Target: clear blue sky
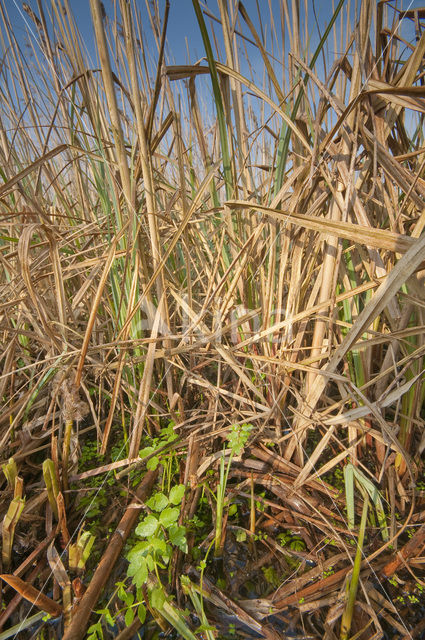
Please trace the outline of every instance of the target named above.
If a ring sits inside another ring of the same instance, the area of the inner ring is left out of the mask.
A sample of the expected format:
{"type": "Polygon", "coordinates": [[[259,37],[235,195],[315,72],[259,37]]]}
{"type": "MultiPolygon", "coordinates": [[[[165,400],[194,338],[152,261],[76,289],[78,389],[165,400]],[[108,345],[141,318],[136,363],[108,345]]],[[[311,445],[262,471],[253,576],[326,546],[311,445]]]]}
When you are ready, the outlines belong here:
{"type": "MultiPolygon", "coordinates": [[[[166,60],[168,64],[184,64],[188,62],[188,54],[192,63],[206,55],[191,0],[170,0],[170,13],[167,34],[168,44],[166,60]]],[[[279,57],[279,61],[272,61],[278,80],[286,73],[282,68],[281,49],[281,0],[244,0],[244,5],[258,32],[264,34],[268,52],[272,53],[270,8],[273,16],[275,32],[278,42],[277,50],[274,41],[275,52],[279,57]],[[258,16],[258,6],[261,12],[258,16]]],[[[305,17],[301,16],[302,46],[306,47],[310,58],[332,15],[332,5],[336,5],[339,0],[307,0],[308,12],[308,34],[305,36],[305,17]]],[[[97,56],[92,26],[89,0],[68,0],[86,47],[90,61],[89,66],[98,67],[97,56]]],[[[9,15],[19,42],[24,43],[26,30],[31,29],[31,37],[37,39],[37,33],[31,20],[22,9],[22,0],[2,0],[9,15]]],[[[145,0],[134,0],[142,16],[143,29],[153,70],[156,66],[157,52],[147,14],[145,0]]],[[[254,79],[261,87],[263,75],[263,63],[257,47],[247,44],[247,51],[250,67],[243,61],[242,74],[249,76],[251,72],[258,74],[254,79]]],[[[418,7],[424,4],[424,0],[398,0],[389,4],[397,6],[399,10],[418,7]]],[[[414,26],[412,21],[402,20],[402,35],[409,40],[414,36],[414,26]]],[[[327,44],[330,62],[341,55],[341,51],[334,52],[334,40],[332,35],[327,44]]],[[[219,17],[218,0],[210,0],[201,4],[209,9],[215,16],[219,17]]],[[[349,4],[353,13],[356,5],[361,6],[361,0],[357,2],[346,3],[340,15],[345,25],[347,19],[346,8],[349,4]]],[[[113,21],[114,15],[114,0],[104,0],[106,13],[113,21]]],[[[221,53],[221,60],[225,59],[224,49],[220,36],[220,29],[215,23],[215,29],[221,53]]],[[[323,81],[324,71],[320,56],[315,70],[323,81]]],[[[210,95],[211,88],[208,77],[198,80],[210,95]]],[[[245,36],[252,37],[247,26],[240,17],[241,28],[245,36]]],[[[28,4],[38,13],[36,0],[27,0],[28,4]]],[[[162,18],[166,0],[159,0],[160,13],[162,18]]],[[[47,15],[51,0],[43,0],[47,15]]],[[[211,20],[206,16],[207,27],[211,36],[211,20]]],[[[300,1],[301,15],[304,11],[304,1],[300,1]]],[[[286,52],[290,46],[286,35],[286,52]]],[[[355,15],[351,15],[350,20],[353,25],[355,15]]],[[[341,30],[337,21],[337,34],[341,30]]],[[[283,63],[288,64],[287,55],[283,63]]],[[[228,0],[229,5],[236,0],[228,0]]]]}
{"type": "MultiPolygon", "coordinates": [[[[171,4],[168,28],[168,37],[169,49],[177,64],[187,63],[186,37],[192,62],[204,55],[204,50],[192,4],[192,0],[170,0],[171,4]]],[[[258,0],[258,6],[256,0],[244,0],[244,4],[257,29],[261,30],[257,10],[259,5],[264,29],[267,33],[267,41],[270,42],[270,15],[269,4],[272,8],[277,34],[280,39],[280,0],[258,0]]],[[[308,47],[310,51],[314,50],[314,46],[318,41],[318,32],[314,16],[314,10],[318,19],[319,27],[322,33],[332,14],[332,4],[337,4],[337,0],[307,0],[309,16],[309,30],[310,40],[308,47]]],[[[74,15],[94,65],[96,57],[89,2],[88,0],[69,0],[69,4],[74,15]]],[[[4,4],[10,16],[17,38],[21,39],[25,32],[25,25],[32,27],[31,21],[22,9],[22,0],[4,0],[4,4]]],[[[146,37],[150,36],[150,26],[147,19],[145,0],[135,0],[142,16],[146,37]]],[[[394,4],[403,9],[418,7],[424,4],[423,0],[397,0],[394,4]]],[[[210,0],[203,5],[208,7],[213,14],[220,16],[216,0],[210,0]]],[[[114,13],[112,0],[103,0],[107,14],[113,18],[114,13]]],[[[27,0],[29,5],[38,13],[36,0],[27,0]]],[[[165,0],[159,0],[161,14],[163,14],[165,0]]],[[[247,27],[243,25],[244,34],[249,35],[247,27]]],[[[44,1],[45,11],[51,2],[44,1]]],[[[252,47],[250,53],[255,56],[256,51],[252,47]]],[[[302,12],[305,2],[300,2],[302,12]]],[[[209,19],[206,19],[208,27],[210,27],[209,19]]],[[[235,0],[228,0],[230,5],[235,0]]],[[[356,3],[351,1],[353,8],[356,3]]]]}
{"type": "MultiPolygon", "coordinates": [[[[178,63],[185,63],[187,58],[186,53],[185,35],[188,37],[191,55],[203,55],[204,51],[191,0],[171,0],[170,14],[168,28],[168,36],[169,42],[178,63]]],[[[91,23],[90,5],[88,0],[69,0],[69,4],[79,29],[94,63],[95,52],[94,43],[94,36],[91,23]]],[[[22,8],[22,0],[5,0],[4,3],[18,38],[21,41],[25,33],[26,27],[30,27],[36,35],[32,22],[22,8]]],[[[103,0],[108,15],[112,18],[114,14],[111,0],[103,0]]],[[[141,12],[142,17],[146,18],[146,8],[144,0],[137,0],[137,5],[141,12]]],[[[38,14],[37,6],[35,0],[26,0],[36,14],[38,14]]],[[[145,29],[148,35],[150,31],[150,25],[146,19],[145,29]]],[[[164,2],[161,0],[160,5],[163,13],[164,2]]],[[[48,3],[44,2],[46,15],[48,3]]]]}
{"type": "MultiPolygon", "coordinates": [[[[170,50],[177,64],[187,63],[187,57],[186,38],[188,43],[191,61],[195,61],[204,55],[204,50],[192,4],[192,0],[170,0],[171,4],[167,36],[170,50]]],[[[272,8],[277,34],[280,39],[280,0],[258,0],[258,6],[256,0],[244,0],[244,4],[257,29],[261,30],[256,6],[260,7],[263,28],[267,31],[267,39],[270,43],[270,22],[269,3],[272,8]]],[[[69,4],[73,13],[94,65],[96,55],[91,20],[89,0],[69,0],[69,4]]],[[[311,52],[318,41],[318,32],[314,17],[314,9],[322,33],[331,16],[333,3],[329,0],[308,0],[309,22],[309,34],[311,39],[308,44],[311,52]]],[[[25,26],[33,26],[27,15],[22,10],[22,0],[4,0],[4,4],[8,12],[18,39],[22,38],[25,32],[25,26]]],[[[141,12],[145,30],[145,34],[149,39],[150,33],[150,27],[146,13],[145,0],[136,0],[137,5],[141,12]]],[[[424,4],[423,0],[397,0],[398,9],[404,9],[418,7],[424,4]]],[[[216,0],[210,0],[204,3],[214,15],[219,16],[219,12],[216,0]]],[[[113,18],[114,13],[112,0],[103,0],[107,14],[113,18]]],[[[29,5],[37,12],[36,0],[27,0],[29,5]]],[[[159,4],[162,15],[165,2],[160,0],[159,4]]],[[[244,34],[250,35],[246,26],[243,25],[244,34]]],[[[45,8],[51,3],[44,1],[45,8]]],[[[205,18],[209,28],[209,18],[205,18]]],[[[300,2],[302,8],[305,2],[300,2]]],[[[251,54],[255,55],[253,47],[251,54]]],[[[351,2],[352,7],[356,4],[351,2]]],[[[229,4],[234,1],[229,0],[229,4]]]]}

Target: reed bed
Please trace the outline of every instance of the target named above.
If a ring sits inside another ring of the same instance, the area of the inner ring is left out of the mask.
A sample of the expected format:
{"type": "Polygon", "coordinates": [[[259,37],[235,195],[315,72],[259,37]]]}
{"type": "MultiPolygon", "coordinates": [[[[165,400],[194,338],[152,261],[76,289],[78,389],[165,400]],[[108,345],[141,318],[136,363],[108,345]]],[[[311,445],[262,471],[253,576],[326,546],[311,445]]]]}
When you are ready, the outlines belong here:
{"type": "Polygon", "coordinates": [[[192,0],[206,56],[198,62],[175,65],[166,42],[170,3],[117,1],[109,15],[99,0],[90,0],[97,59],[91,64],[68,1],[53,0],[25,8],[28,27],[26,50],[17,38],[5,4],[1,3],[0,147],[1,399],[3,604],[0,637],[126,638],[139,632],[152,639],[161,630],[176,638],[327,638],[420,638],[424,629],[424,357],[425,191],[424,10],[387,2],[335,3],[326,25],[311,39],[308,30],[317,7],[312,3],[218,1],[208,5],[192,0]]]}

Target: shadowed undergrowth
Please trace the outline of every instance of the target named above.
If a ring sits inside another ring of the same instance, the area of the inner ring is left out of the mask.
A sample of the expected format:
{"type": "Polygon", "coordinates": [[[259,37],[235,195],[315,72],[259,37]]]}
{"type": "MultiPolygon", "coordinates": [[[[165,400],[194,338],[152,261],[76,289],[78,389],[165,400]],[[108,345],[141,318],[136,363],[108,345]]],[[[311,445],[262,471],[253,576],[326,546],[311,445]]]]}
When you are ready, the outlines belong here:
{"type": "Polygon", "coordinates": [[[161,629],[183,638],[277,637],[339,638],[423,637],[423,617],[424,381],[425,148],[423,135],[425,34],[423,9],[404,10],[385,2],[338,3],[323,28],[295,2],[247,3],[222,0],[207,6],[192,0],[205,51],[203,60],[178,66],[170,59],[166,42],[169,4],[150,2],[142,9],[120,0],[109,14],[98,0],[90,0],[98,60],[91,65],[68,3],[55,0],[25,7],[30,30],[24,50],[1,3],[0,147],[1,399],[3,607],[0,620],[5,636],[96,638],[156,637],[161,629]],[[48,613],[56,622],[41,620],[38,609],[48,613]]]}

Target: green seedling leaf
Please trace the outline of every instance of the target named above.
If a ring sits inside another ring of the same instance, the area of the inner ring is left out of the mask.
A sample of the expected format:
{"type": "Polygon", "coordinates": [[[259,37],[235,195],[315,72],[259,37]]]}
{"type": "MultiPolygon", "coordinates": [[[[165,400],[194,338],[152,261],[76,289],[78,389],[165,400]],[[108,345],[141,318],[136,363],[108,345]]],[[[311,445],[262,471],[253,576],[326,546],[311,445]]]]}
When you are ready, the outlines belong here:
{"type": "Polygon", "coordinates": [[[268,583],[276,588],[277,587],[278,587],[281,581],[277,573],[275,568],[272,566],[265,567],[265,565],[262,569],[265,578],[268,583]]]}
{"type": "Polygon", "coordinates": [[[244,530],[240,529],[236,531],[236,540],[239,542],[243,542],[246,540],[247,536],[246,532],[244,530]]]}
{"type": "Polygon", "coordinates": [[[204,609],[203,600],[204,592],[200,598],[201,591],[198,586],[193,584],[187,576],[181,576],[181,582],[182,588],[184,593],[189,596],[191,600],[201,624],[197,629],[207,640],[214,640],[216,636],[215,628],[209,625],[204,609]]]}
{"type": "Polygon", "coordinates": [[[151,543],[150,542],[145,540],[146,541],[141,541],[137,543],[132,547],[127,556],[127,560],[131,561],[133,555],[139,555],[137,554],[145,555],[149,551],[151,547],[151,543]]]}
{"type": "Polygon", "coordinates": [[[188,595],[191,587],[191,581],[189,577],[185,575],[184,575],[180,577],[180,581],[182,586],[183,592],[187,595],[188,595]]]}
{"type": "Polygon", "coordinates": [[[156,517],[152,515],[148,515],[136,528],[135,532],[137,536],[144,537],[148,537],[153,535],[156,531],[158,527],[158,521],[156,517]]]}
{"type": "Polygon", "coordinates": [[[147,582],[148,574],[147,559],[143,556],[139,554],[133,554],[129,566],[127,570],[127,575],[132,578],[133,583],[138,587],[140,587],[147,582]]]}
{"type": "Polygon", "coordinates": [[[238,456],[242,453],[243,449],[248,441],[249,435],[254,427],[254,425],[250,424],[233,424],[229,434],[228,433],[227,439],[230,444],[231,451],[238,456]]]}
{"type": "Polygon", "coordinates": [[[166,600],[166,597],[164,592],[162,588],[160,587],[154,587],[151,592],[150,595],[150,603],[152,607],[160,611],[161,611],[162,607],[166,600]]]}
{"type": "Polygon", "coordinates": [[[159,492],[152,496],[146,503],[149,508],[153,510],[158,512],[163,511],[167,506],[170,500],[163,493],[159,492]]]}
{"type": "Polygon", "coordinates": [[[139,451],[139,457],[142,459],[148,456],[155,451],[155,448],[151,446],[149,446],[144,448],[139,451]]]}
{"type": "Polygon", "coordinates": [[[109,626],[114,627],[115,625],[115,621],[110,612],[109,609],[105,608],[104,609],[96,610],[97,614],[104,617],[106,621],[109,626]]]}
{"type": "Polygon", "coordinates": [[[254,428],[252,424],[245,424],[239,425],[232,425],[231,430],[227,437],[228,442],[229,441],[232,453],[240,455],[246,443],[253,428],[254,428]]]}
{"type": "Polygon", "coordinates": [[[159,518],[160,522],[164,527],[168,528],[178,520],[180,513],[180,509],[176,507],[168,507],[161,513],[159,518]]]}
{"type": "Polygon", "coordinates": [[[186,537],[186,528],[182,526],[175,525],[171,525],[168,530],[169,538],[170,542],[174,545],[178,547],[182,552],[187,553],[188,549],[186,537]]]}
{"type": "Polygon", "coordinates": [[[170,492],[169,497],[169,502],[174,505],[176,505],[180,504],[183,498],[185,491],[185,485],[181,484],[173,487],[170,492]]]}
{"type": "Polygon", "coordinates": [[[142,552],[137,553],[133,552],[128,556],[129,564],[127,573],[131,578],[139,568],[143,568],[146,564],[146,555],[142,552]]]}
{"type": "Polygon", "coordinates": [[[81,535],[78,543],[81,551],[81,558],[78,564],[78,569],[84,569],[86,563],[90,554],[92,548],[95,541],[95,536],[89,532],[85,532],[81,535]]]}
{"type": "Polygon", "coordinates": [[[120,599],[125,603],[127,607],[131,607],[133,605],[134,601],[134,594],[130,592],[127,592],[123,583],[121,583],[121,585],[118,590],[117,594],[120,599]]]}
{"type": "Polygon", "coordinates": [[[303,540],[301,538],[295,537],[290,543],[290,548],[295,551],[303,551],[305,548],[305,544],[303,540]]]}
{"type": "Polygon", "coordinates": [[[223,455],[220,460],[219,475],[219,480],[216,499],[217,503],[216,514],[215,537],[214,544],[215,550],[214,552],[217,557],[222,554],[222,526],[225,503],[225,499],[226,487],[232,461],[235,454],[240,455],[248,440],[250,432],[254,429],[253,424],[245,423],[241,425],[233,424],[227,438],[230,444],[230,455],[226,466],[225,459],[225,450],[223,450],[223,455]]]}
{"type": "Polygon", "coordinates": [[[152,550],[157,552],[161,555],[167,555],[167,545],[164,539],[156,537],[150,540],[152,550]]]}
{"type": "Polygon", "coordinates": [[[146,609],[143,603],[140,603],[138,607],[137,612],[139,619],[142,624],[145,622],[146,616],[146,609]]]}
{"type": "Polygon", "coordinates": [[[101,624],[101,622],[97,622],[89,627],[88,632],[87,640],[95,640],[99,639],[103,640],[103,632],[101,624]]]}
{"type": "MultiPolygon", "coordinates": [[[[144,448],[139,451],[139,456],[142,460],[143,459],[153,454],[155,450],[154,446],[149,446],[144,448]]],[[[155,470],[157,467],[159,463],[159,458],[156,456],[154,456],[148,460],[146,464],[147,469],[150,470],[155,470]]]]}
{"type": "Polygon", "coordinates": [[[156,456],[154,456],[150,459],[149,459],[146,465],[146,469],[154,471],[157,468],[160,461],[158,457],[156,456]]]}
{"type": "Polygon", "coordinates": [[[377,515],[382,537],[385,543],[389,538],[389,536],[386,522],[386,518],[381,497],[379,491],[371,481],[358,469],[354,466],[354,476],[356,480],[367,492],[375,508],[377,515]]]}
{"type": "Polygon", "coordinates": [[[146,562],[148,570],[148,571],[152,572],[153,571],[155,567],[155,563],[153,558],[150,554],[146,556],[146,562]]]}
{"type": "Polygon", "coordinates": [[[135,615],[135,612],[132,610],[134,609],[128,608],[125,614],[125,623],[128,628],[132,623],[134,619],[135,615]]]}

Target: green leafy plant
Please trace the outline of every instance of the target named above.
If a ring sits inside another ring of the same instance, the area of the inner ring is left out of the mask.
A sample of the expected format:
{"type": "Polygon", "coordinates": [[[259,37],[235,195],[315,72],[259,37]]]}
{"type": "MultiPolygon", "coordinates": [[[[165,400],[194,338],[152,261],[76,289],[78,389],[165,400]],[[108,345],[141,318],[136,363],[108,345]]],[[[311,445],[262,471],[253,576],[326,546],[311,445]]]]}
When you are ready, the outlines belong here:
{"type": "Polygon", "coordinates": [[[222,528],[223,516],[225,505],[225,495],[227,483],[232,461],[235,455],[240,455],[245,446],[254,425],[245,423],[241,425],[233,424],[227,437],[227,439],[230,444],[230,451],[223,447],[223,454],[220,460],[219,478],[219,482],[217,490],[216,503],[216,519],[215,542],[215,555],[221,555],[222,533],[222,528]],[[226,466],[226,452],[228,455],[228,461],[226,466]]]}
{"type": "Polygon", "coordinates": [[[159,436],[151,439],[150,444],[142,448],[139,452],[139,457],[142,459],[147,459],[146,464],[146,468],[150,470],[155,470],[158,466],[161,463],[168,472],[168,484],[170,484],[172,475],[172,470],[167,462],[167,459],[163,451],[168,449],[168,445],[171,445],[178,437],[174,429],[174,422],[170,421],[167,426],[163,427],[159,436]]]}
{"type": "Polygon", "coordinates": [[[161,492],[157,492],[148,500],[147,505],[153,512],[144,517],[137,527],[135,533],[142,540],[134,545],[127,555],[129,562],[127,573],[137,588],[147,583],[149,572],[155,572],[159,580],[159,570],[167,567],[173,552],[173,547],[176,547],[185,553],[187,552],[186,527],[177,524],[180,514],[180,506],[185,490],[184,485],[176,485],[171,490],[168,496],[161,492]]]}
{"type": "Polygon", "coordinates": [[[306,546],[304,541],[301,537],[297,536],[294,536],[290,542],[289,546],[292,550],[297,551],[301,551],[305,550],[306,546]]]}
{"type": "Polygon", "coordinates": [[[117,594],[119,599],[124,603],[125,621],[126,626],[129,626],[133,622],[136,612],[141,623],[145,622],[146,614],[146,608],[143,599],[142,593],[140,589],[136,590],[137,597],[136,598],[132,592],[128,590],[128,585],[123,581],[116,584],[118,588],[117,594]]]}
{"type": "Polygon", "coordinates": [[[124,615],[124,622],[127,627],[131,625],[137,613],[140,622],[143,624],[146,618],[146,608],[143,599],[143,594],[140,588],[136,590],[136,598],[133,592],[129,590],[129,586],[125,581],[116,582],[116,589],[115,593],[119,600],[123,601],[123,607],[113,614],[107,606],[97,610],[95,612],[100,618],[88,628],[87,640],[103,640],[104,634],[102,623],[104,622],[110,627],[116,626],[118,616],[124,615]]]}
{"type": "Polygon", "coordinates": [[[292,533],[288,532],[284,532],[279,534],[278,534],[277,538],[281,546],[286,547],[290,546],[288,547],[295,551],[301,551],[305,550],[306,546],[304,541],[301,537],[297,535],[293,535],[292,533]]]}

